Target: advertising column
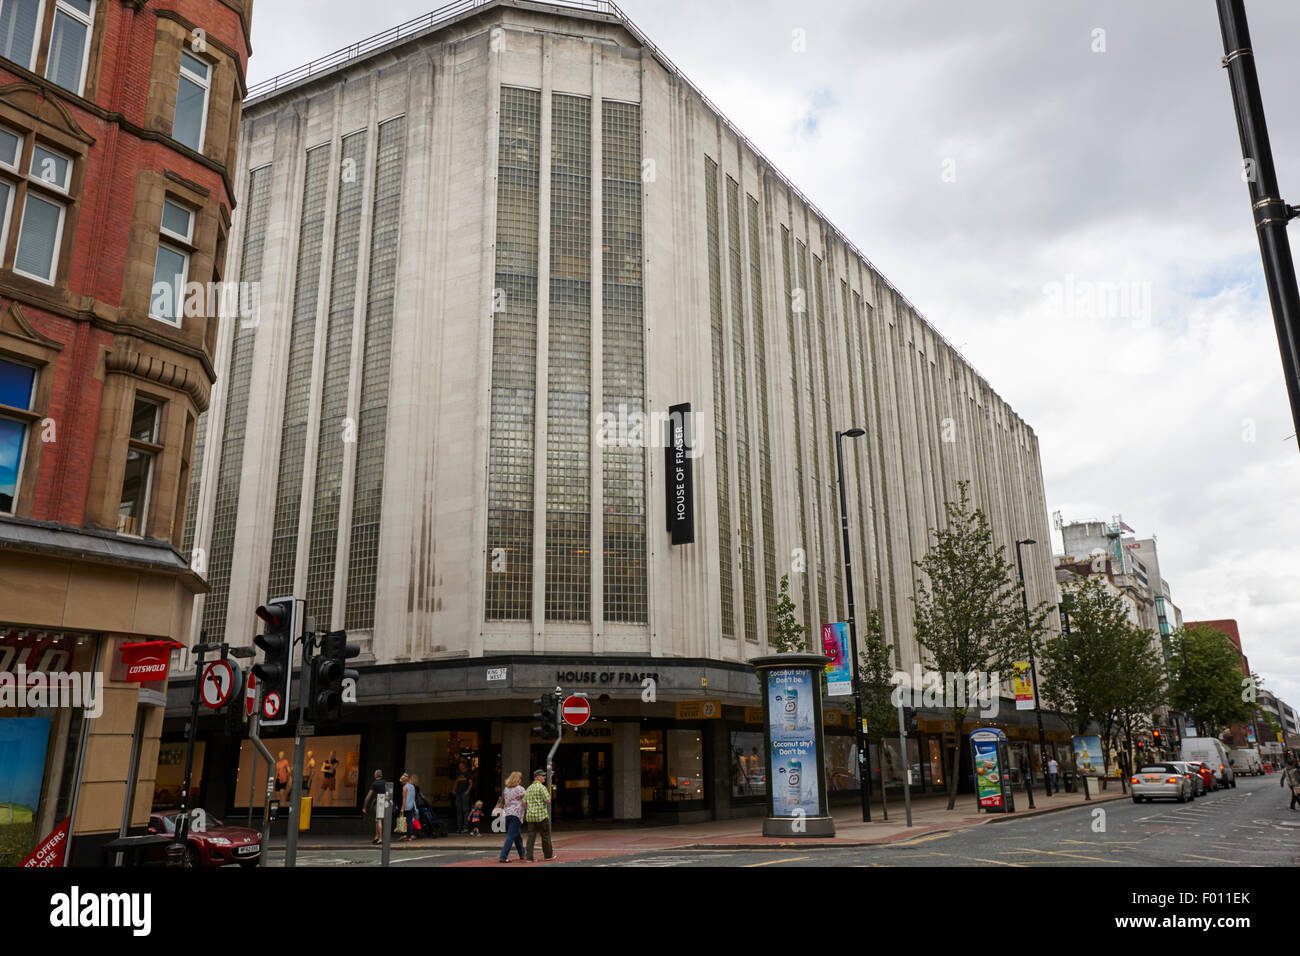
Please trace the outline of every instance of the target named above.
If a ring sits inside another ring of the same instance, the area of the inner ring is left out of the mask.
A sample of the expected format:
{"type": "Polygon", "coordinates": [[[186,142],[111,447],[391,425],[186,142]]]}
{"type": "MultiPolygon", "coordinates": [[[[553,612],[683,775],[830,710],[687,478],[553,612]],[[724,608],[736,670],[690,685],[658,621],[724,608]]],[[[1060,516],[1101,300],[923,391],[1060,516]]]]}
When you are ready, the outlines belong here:
{"type": "Polygon", "coordinates": [[[764,836],[834,836],[834,821],[827,812],[822,729],[821,677],[829,660],[826,656],[807,654],[780,654],[751,659],[758,673],[763,699],[769,787],[768,791],[769,815],[763,826],[764,836]]]}

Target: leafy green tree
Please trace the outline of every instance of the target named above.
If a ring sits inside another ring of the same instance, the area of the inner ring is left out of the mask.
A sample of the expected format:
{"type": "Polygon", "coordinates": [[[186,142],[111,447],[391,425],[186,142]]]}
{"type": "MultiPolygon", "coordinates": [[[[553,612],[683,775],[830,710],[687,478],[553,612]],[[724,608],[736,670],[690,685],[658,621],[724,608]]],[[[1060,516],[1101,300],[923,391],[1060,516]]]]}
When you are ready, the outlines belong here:
{"type": "MultiPolygon", "coordinates": [[[[863,716],[867,724],[867,739],[877,743],[877,753],[883,754],[886,735],[897,732],[897,710],[892,700],[893,686],[890,680],[894,670],[891,644],[885,644],[881,620],[877,610],[871,608],[864,622],[865,635],[859,663],[859,691],[863,716]]],[[[888,820],[885,789],[881,773],[880,800],[884,819],[888,820]]]]}
{"type": "Polygon", "coordinates": [[[1249,722],[1255,710],[1253,680],[1242,673],[1240,653],[1225,634],[1204,624],[1178,629],[1171,638],[1169,703],[1176,709],[1192,713],[1200,735],[1217,736],[1231,724],[1249,722]]]}
{"type": "MultiPolygon", "coordinates": [[[[916,583],[914,627],[917,639],[927,656],[926,666],[945,674],[1010,672],[1010,665],[1026,652],[1030,640],[1039,640],[1047,613],[1043,604],[1034,610],[1027,635],[1023,619],[1020,592],[1015,569],[1006,559],[1004,546],[994,546],[989,521],[982,509],[972,508],[968,481],[959,482],[959,500],[945,502],[946,527],[930,531],[934,541],[925,556],[914,564],[921,574],[916,583]]],[[[960,758],[969,703],[950,699],[946,704],[954,724],[956,745],[950,753],[947,783],[950,810],[955,806],[960,758]]]]}
{"type": "Polygon", "coordinates": [[[1043,647],[1040,672],[1044,702],[1062,714],[1078,734],[1085,734],[1093,723],[1098,726],[1102,742],[1103,780],[1108,778],[1110,749],[1120,727],[1131,727],[1143,716],[1163,702],[1163,664],[1152,645],[1150,633],[1132,623],[1123,600],[1098,578],[1090,578],[1077,586],[1063,590],[1062,605],[1070,623],[1070,631],[1049,639],[1043,647]]]}
{"type": "Polygon", "coordinates": [[[775,648],[778,652],[798,652],[807,650],[804,635],[805,627],[798,623],[795,605],[790,596],[789,589],[789,574],[781,576],[777,601],[771,610],[776,637],[775,648]]]}

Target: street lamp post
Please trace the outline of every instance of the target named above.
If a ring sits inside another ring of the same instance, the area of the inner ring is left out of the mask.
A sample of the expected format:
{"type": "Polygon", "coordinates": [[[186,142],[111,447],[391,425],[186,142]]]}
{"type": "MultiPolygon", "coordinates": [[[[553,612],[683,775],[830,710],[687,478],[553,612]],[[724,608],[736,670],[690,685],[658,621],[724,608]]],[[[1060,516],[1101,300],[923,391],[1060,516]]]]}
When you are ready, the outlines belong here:
{"type": "MultiPolygon", "coordinates": [[[[842,438],[846,436],[854,438],[864,435],[866,430],[860,428],[852,428],[846,431],[836,431],[836,446],[839,490],[847,605],[847,619],[851,649],[851,673],[853,677],[853,692],[855,708],[855,735],[858,743],[860,787],[863,821],[870,823],[869,764],[862,724],[862,706],[858,673],[860,665],[856,630],[846,498],[842,449],[842,438]]],[[[902,756],[906,764],[906,752],[902,756]]]]}
{"type": "Polygon", "coordinates": [[[1046,795],[1051,797],[1051,782],[1048,772],[1048,762],[1040,703],[1040,694],[1036,670],[1036,660],[1030,627],[1030,623],[1021,551],[1021,545],[1032,545],[1036,543],[1033,539],[1016,540],[1016,553],[1024,616],[1029,652],[1034,699],[1034,707],[1036,715],[1043,781],[1046,795]]]}

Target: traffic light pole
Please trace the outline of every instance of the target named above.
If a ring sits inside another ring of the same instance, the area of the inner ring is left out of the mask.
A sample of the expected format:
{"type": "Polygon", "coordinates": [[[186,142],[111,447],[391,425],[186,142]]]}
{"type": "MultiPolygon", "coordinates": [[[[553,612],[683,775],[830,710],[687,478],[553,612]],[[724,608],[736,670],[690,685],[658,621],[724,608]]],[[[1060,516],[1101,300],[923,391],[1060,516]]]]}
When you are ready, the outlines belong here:
{"type": "MultiPolygon", "coordinates": [[[[910,795],[911,773],[911,765],[906,744],[906,727],[902,699],[900,694],[898,707],[899,745],[905,772],[903,784],[904,792],[907,827],[912,827],[912,815],[910,795]]],[[[882,778],[882,793],[884,785],[882,778]]]]}
{"type": "MultiPolygon", "coordinates": [[[[298,640],[302,648],[299,690],[299,710],[295,733],[293,764],[289,793],[289,811],[287,823],[285,867],[296,866],[296,857],[301,795],[301,782],[305,756],[305,737],[303,733],[306,705],[311,691],[309,678],[315,623],[314,618],[307,617],[303,635],[298,640]]],[[[287,699],[283,705],[289,706],[287,699]]]]}
{"type": "MultiPolygon", "coordinates": [[[[269,827],[270,805],[274,790],[275,760],[269,749],[261,739],[259,731],[263,685],[258,683],[254,711],[250,723],[249,737],[257,751],[267,761],[268,773],[261,831],[261,849],[258,866],[265,867],[269,853],[269,827]]],[[[250,824],[252,811],[254,782],[250,781],[250,824]]],[[[255,781],[256,754],[253,761],[254,771],[253,776],[255,781]]]]}
{"type": "Polygon", "coordinates": [[[557,736],[548,753],[546,763],[546,785],[548,795],[552,793],[552,776],[553,758],[561,742],[564,722],[559,708],[562,691],[557,686],[554,693],[556,706],[556,728],[557,736]]]}

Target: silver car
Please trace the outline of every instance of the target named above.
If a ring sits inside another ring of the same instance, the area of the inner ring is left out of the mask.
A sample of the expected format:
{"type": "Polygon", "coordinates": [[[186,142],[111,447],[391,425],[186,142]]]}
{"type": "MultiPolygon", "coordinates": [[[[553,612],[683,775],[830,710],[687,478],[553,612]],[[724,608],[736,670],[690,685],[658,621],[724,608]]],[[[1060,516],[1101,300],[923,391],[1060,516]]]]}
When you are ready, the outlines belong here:
{"type": "Polygon", "coordinates": [[[1152,763],[1144,765],[1130,777],[1132,798],[1135,803],[1161,798],[1175,800],[1180,803],[1186,802],[1194,797],[1193,783],[1186,775],[1186,771],[1171,763],[1152,763]]]}
{"type": "Polygon", "coordinates": [[[1173,765],[1183,771],[1183,772],[1193,784],[1193,798],[1202,796],[1204,792],[1204,781],[1199,772],[1190,762],[1182,761],[1171,761],[1173,765]]]}

